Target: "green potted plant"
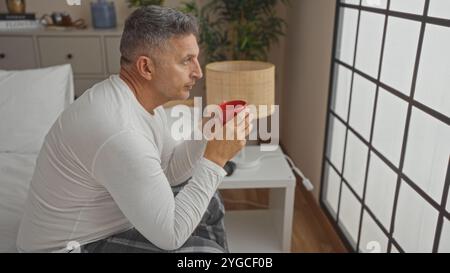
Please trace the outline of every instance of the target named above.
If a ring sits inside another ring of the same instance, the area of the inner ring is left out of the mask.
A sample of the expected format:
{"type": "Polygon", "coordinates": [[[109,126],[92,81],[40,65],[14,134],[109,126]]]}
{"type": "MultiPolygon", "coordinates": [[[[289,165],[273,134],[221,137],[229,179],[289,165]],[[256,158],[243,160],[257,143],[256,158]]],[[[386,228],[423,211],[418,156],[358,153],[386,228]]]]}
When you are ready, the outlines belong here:
{"type": "Polygon", "coordinates": [[[203,6],[199,7],[195,0],[183,3],[181,10],[191,14],[198,18],[200,27],[200,33],[199,42],[203,48],[205,53],[206,63],[227,60],[247,60],[266,61],[268,52],[272,43],[278,42],[280,37],[284,35],[284,30],[286,26],[286,22],[276,14],[275,7],[281,1],[284,5],[290,0],[208,0],[203,6]]]}
{"type": "Polygon", "coordinates": [[[138,7],[152,5],[162,5],[164,2],[164,0],[127,0],[128,2],[129,7],[138,7]]]}

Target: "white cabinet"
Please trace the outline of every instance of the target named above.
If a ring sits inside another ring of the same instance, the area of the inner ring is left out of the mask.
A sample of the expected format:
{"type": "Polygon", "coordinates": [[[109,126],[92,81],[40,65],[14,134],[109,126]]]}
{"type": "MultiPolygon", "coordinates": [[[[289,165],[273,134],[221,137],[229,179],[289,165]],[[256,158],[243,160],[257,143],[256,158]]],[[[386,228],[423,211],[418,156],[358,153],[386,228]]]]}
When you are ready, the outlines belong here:
{"type": "Polygon", "coordinates": [[[270,252],[291,252],[291,247],[296,179],[282,152],[281,148],[271,152],[264,152],[260,150],[261,146],[245,146],[245,159],[251,161],[256,160],[262,156],[268,156],[261,160],[259,165],[249,169],[237,169],[232,176],[225,177],[219,189],[270,189],[269,208],[261,210],[252,210],[226,211],[225,224],[230,251],[239,253],[270,252]]]}
{"type": "Polygon", "coordinates": [[[109,73],[114,74],[118,74],[120,70],[120,43],[121,37],[105,37],[105,41],[107,68],[109,73]]]}
{"type": "Polygon", "coordinates": [[[65,64],[71,64],[74,74],[75,93],[77,97],[96,83],[101,81],[113,74],[118,74],[120,70],[120,42],[122,31],[121,29],[106,30],[99,30],[87,29],[85,30],[44,30],[12,32],[0,32],[0,69],[7,70],[12,70],[27,69],[65,64]]]}
{"type": "Polygon", "coordinates": [[[106,78],[82,78],[76,77],[74,80],[75,97],[78,97],[82,95],[84,91],[85,91],[90,88],[97,83],[105,79],[106,78]]]}
{"type": "Polygon", "coordinates": [[[24,37],[6,36],[0,36],[0,69],[16,70],[25,69],[29,69],[38,67],[37,62],[33,40],[33,38],[28,36],[24,37]]]}
{"type": "Polygon", "coordinates": [[[42,66],[52,66],[67,63],[71,63],[74,74],[104,74],[103,62],[104,64],[101,46],[101,41],[99,37],[39,37],[38,39],[39,49],[41,57],[41,62],[42,66]]]}

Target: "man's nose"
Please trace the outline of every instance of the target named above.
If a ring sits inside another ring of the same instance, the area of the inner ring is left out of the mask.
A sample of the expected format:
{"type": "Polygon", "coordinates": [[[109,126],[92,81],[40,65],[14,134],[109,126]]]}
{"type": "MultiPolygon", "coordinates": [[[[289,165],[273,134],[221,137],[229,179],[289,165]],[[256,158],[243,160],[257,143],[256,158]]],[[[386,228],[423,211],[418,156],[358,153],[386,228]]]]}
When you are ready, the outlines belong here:
{"type": "Polygon", "coordinates": [[[202,78],[203,76],[202,70],[200,65],[197,59],[195,62],[195,67],[193,73],[193,78],[194,76],[197,80],[202,78]]]}

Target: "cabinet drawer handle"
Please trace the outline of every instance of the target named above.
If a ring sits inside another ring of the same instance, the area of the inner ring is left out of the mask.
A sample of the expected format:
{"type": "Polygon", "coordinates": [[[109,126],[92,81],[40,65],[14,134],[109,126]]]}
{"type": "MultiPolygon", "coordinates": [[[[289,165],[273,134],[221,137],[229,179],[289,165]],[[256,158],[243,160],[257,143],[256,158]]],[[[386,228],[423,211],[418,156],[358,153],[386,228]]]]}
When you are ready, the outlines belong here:
{"type": "Polygon", "coordinates": [[[71,59],[73,59],[73,55],[71,54],[67,54],[66,58],[70,60],[71,59]]]}
{"type": "Polygon", "coordinates": [[[4,53],[0,53],[0,59],[4,59],[6,56],[4,53]]]}

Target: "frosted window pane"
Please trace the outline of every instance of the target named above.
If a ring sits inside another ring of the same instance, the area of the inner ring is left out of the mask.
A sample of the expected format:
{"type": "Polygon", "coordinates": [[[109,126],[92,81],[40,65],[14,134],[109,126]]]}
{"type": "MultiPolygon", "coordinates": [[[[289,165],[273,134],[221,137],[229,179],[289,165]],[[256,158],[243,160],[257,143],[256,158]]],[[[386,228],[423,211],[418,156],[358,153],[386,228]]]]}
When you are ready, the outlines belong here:
{"type": "Polygon", "coordinates": [[[403,12],[423,15],[425,3],[424,0],[391,0],[390,9],[390,10],[403,12]]]}
{"type": "Polygon", "coordinates": [[[342,170],[342,164],[344,148],[345,140],[345,135],[346,129],[343,123],[334,117],[332,115],[330,118],[330,138],[331,142],[329,146],[328,156],[330,160],[336,168],[340,171],[342,170]]]}
{"type": "Polygon", "coordinates": [[[429,16],[436,17],[445,18],[450,19],[450,1],[448,0],[431,0],[430,3],[429,12],[429,16]]]}
{"type": "Polygon", "coordinates": [[[387,0],[363,0],[362,3],[363,6],[366,6],[375,8],[386,9],[387,7],[387,0]]]}
{"type": "Polygon", "coordinates": [[[392,245],[390,254],[391,253],[398,253],[396,254],[400,253],[398,249],[393,245],[392,245]]]}
{"type": "Polygon", "coordinates": [[[439,246],[439,252],[442,253],[450,253],[450,221],[445,219],[444,218],[444,223],[441,235],[439,246]]]}
{"type": "Polygon", "coordinates": [[[361,11],[360,27],[357,51],[356,68],[373,77],[374,78],[378,78],[379,62],[380,58],[382,41],[385,16],[373,13],[361,11]]]}
{"type": "Polygon", "coordinates": [[[434,241],[438,212],[429,204],[405,182],[402,180],[398,202],[395,224],[394,237],[406,252],[431,252],[434,241]]]}
{"type": "Polygon", "coordinates": [[[408,104],[404,101],[385,90],[380,87],[377,106],[373,142],[375,148],[395,165],[398,166],[400,159],[405,127],[408,104]]]}
{"type": "Polygon", "coordinates": [[[358,10],[354,9],[346,8],[341,9],[341,16],[342,20],[340,30],[341,30],[340,43],[336,53],[338,59],[348,64],[353,66],[355,44],[356,36],[356,32],[358,20],[358,10]]]}
{"type": "Polygon", "coordinates": [[[333,209],[334,214],[337,214],[338,203],[340,184],[341,180],[339,176],[332,167],[330,167],[327,163],[326,165],[326,182],[327,180],[326,187],[326,198],[327,202],[331,207],[332,211],[333,209]]]}
{"type": "Polygon", "coordinates": [[[393,205],[395,196],[395,191],[397,179],[397,174],[378,157],[373,153],[371,153],[366,193],[366,203],[370,210],[388,231],[390,227],[393,205]]]}
{"type": "Polygon", "coordinates": [[[417,53],[417,48],[421,23],[409,20],[401,19],[393,17],[389,17],[388,21],[386,41],[383,62],[382,66],[381,81],[401,92],[409,96],[411,90],[414,67],[417,53]]]}
{"type": "Polygon", "coordinates": [[[344,176],[346,180],[360,197],[362,197],[363,188],[367,159],[368,151],[368,147],[356,137],[353,133],[349,131],[348,135],[347,144],[345,164],[344,176]]]}
{"type": "Polygon", "coordinates": [[[388,239],[386,236],[369,214],[365,211],[364,213],[362,225],[360,247],[360,252],[369,253],[383,253],[387,252],[388,239]]]}
{"type": "Polygon", "coordinates": [[[450,126],[439,121],[418,109],[414,108],[412,114],[404,167],[404,173],[416,184],[436,201],[440,204],[444,186],[449,159],[450,151],[450,126]]]}
{"type": "Polygon", "coordinates": [[[446,209],[449,213],[450,211],[450,192],[449,192],[447,200],[447,204],[446,209]]]}
{"type": "Polygon", "coordinates": [[[342,2],[349,4],[358,5],[359,5],[360,0],[343,0],[342,2]]]}
{"type": "Polygon", "coordinates": [[[336,79],[336,83],[335,92],[333,92],[333,99],[332,108],[336,114],[342,118],[343,120],[347,121],[348,109],[349,100],[349,96],[351,85],[352,72],[348,69],[340,65],[336,65],[336,73],[335,75],[336,79]]]}
{"type": "Polygon", "coordinates": [[[361,204],[355,196],[351,192],[344,183],[342,187],[341,208],[340,206],[339,222],[345,229],[349,234],[352,237],[350,238],[353,243],[356,243],[358,234],[360,213],[361,213],[361,204]]]}
{"type": "Polygon", "coordinates": [[[450,116],[450,49],[450,28],[427,24],[426,29],[422,53],[417,82],[417,86],[414,99],[442,113],[447,116],[450,116]]]}
{"type": "Polygon", "coordinates": [[[350,119],[350,126],[354,129],[368,141],[370,137],[370,132],[372,121],[374,102],[375,97],[376,85],[362,77],[355,73],[352,97],[350,119]]]}

